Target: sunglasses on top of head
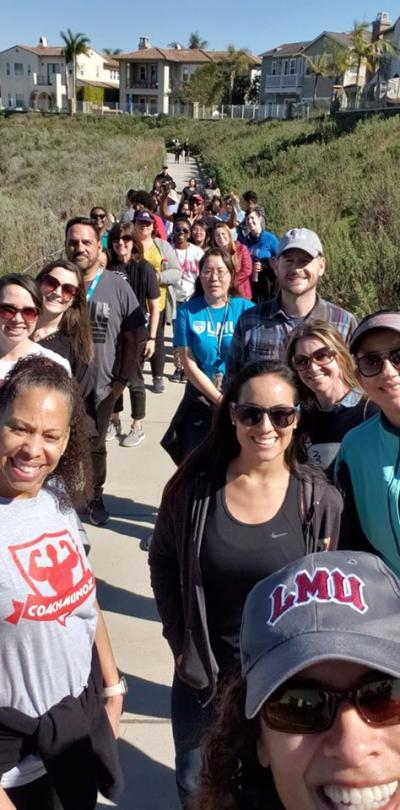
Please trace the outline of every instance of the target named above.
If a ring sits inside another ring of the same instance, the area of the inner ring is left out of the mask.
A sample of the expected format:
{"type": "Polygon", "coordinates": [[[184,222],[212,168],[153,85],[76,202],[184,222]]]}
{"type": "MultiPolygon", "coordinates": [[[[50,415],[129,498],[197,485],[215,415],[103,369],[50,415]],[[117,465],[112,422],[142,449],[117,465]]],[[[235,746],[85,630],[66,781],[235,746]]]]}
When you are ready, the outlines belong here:
{"type": "Polygon", "coordinates": [[[26,324],[33,323],[37,318],[39,314],[39,308],[35,306],[30,306],[19,308],[13,305],[4,303],[5,304],[0,304],[0,319],[6,321],[14,319],[19,312],[22,318],[26,324]]]}
{"type": "Polygon", "coordinates": [[[400,370],[400,347],[399,347],[387,352],[369,352],[362,356],[355,358],[356,365],[359,372],[362,376],[369,377],[377,376],[383,371],[385,360],[387,360],[398,370],[400,370]]]}
{"type": "Polygon", "coordinates": [[[332,362],[336,355],[336,352],[328,347],[321,347],[313,352],[309,355],[298,354],[293,356],[290,362],[291,367],[296,371],[305,371],[314,363],[319,366],[322,367],[332,362]]]}
{"type": "Polygon", "coordinates": [[[300,411],[300,406],[273,406],[269,408],[265,408],[256,405],[244,403],[237,403],[231,402],[230,405],[231,414],[236,418],[239,423],[246,427],[252,427],[261,424],[264,414],[267,414],[272,425],[276,428],[286,428],[292,425],[300,411]]]}
{"type": "Polygon", "coordinates": [[[303,734],[324,732],[333,725],[339,705],[342,701],[348,701],[353,705],[364,722],[375,727],[400,724],[400,680],[389,676],[378,677],[351,690],[331,690],[322,686],[304,683],[283,685],[264,703],[260,711],[261,716],[267,726],[274,730],[291,734],[303,734]]]}
{"type": "Polygon", "coordinates": [[[75,297],[78,291],[78,286],[71,283],[60,283],[56,277],[46,273],[39,281],[42,292],[46,295],[54,292],[60,288],[61,292],[61,296],[64,301],[69,301],[75,297]]]}

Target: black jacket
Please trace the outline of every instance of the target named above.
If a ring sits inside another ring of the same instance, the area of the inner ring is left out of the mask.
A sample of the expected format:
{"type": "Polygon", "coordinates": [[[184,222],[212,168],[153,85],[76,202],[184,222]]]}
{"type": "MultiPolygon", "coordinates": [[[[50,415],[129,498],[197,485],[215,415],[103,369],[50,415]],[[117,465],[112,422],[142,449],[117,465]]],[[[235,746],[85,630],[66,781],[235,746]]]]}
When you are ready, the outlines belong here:
{"type": "MultiPolygon", "coordinates": [[[[218,673],[218,666],[211,648],[207,623],[205,599],[200,562],[201,545],[211,497],[210,486],[207,482],[205,474],[201,473],[195,480],[185,481],[172,496],[163,497],[149,552],[149,562],[151,573],[151,581],[163,627],[163,634],[169,643],[175,659],[182,654],[182,660],[177,670],[182,680],[200,692],[200,698],[205,705],[215,696],[218,673]]],[[[304,535],[304,553],[326,549],[333,550],[338,545],[341,515],[343,503],[340,493],[324,479],[316,478],[311,481],[302,480],[303,525],[304,535]]]]}

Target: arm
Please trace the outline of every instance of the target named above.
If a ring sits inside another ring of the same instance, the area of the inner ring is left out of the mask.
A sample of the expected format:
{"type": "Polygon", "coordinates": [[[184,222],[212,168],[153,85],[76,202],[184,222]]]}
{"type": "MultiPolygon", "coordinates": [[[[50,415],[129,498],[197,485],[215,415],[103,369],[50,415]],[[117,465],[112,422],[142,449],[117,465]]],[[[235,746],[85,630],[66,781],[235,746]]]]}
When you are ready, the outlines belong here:
{"type": "Polygon", "coordinates": [[[245,364],[245,359],[244,355],[245,343],[244,332],[242,328],[242,321],[244,313],[237,322],[230,346],[227,364],[226,379],[237,373],[245,364]]]}
{"type": "Polygon", "coordinates": [[[16,810],[15,806],[8,797],[3,788],[0,787],[0,810],[16,810]]]}
{"type": "Polygon", "coordinates": [[[203,371],[200,370],[190,348],[184,347],[179,347],[179,354],[183,365],[184,371],[187,377],[192,384],[213,403],[217,403],[221,398],[221,393],[203,371]]]}
{"type": "Polygon", "coordinates": [[[177,255],[169,243],[158,240],[157,245],[164,260],[162,265],[164,269],[159,273],[160,283],[166,285],[176,283],[182,277],[182,272],[177,255]]]}
{"type": "Polygon", "coordinates": [[[148,334],[144,350],[144,356],[147,360],[154,354],[155,346],[155,338],[157,331],[159,320],[160,311],[159,310],[159,297],[154,299],[148,299],[147,304],[149,313],[148,334]]]}
{"type": "Polygon", "coordinates": [[[168,193],[164,192],[160,198],[159,203],[159,208],[161,217],[165,220],[169,221],[173,221],[174,217],[170,212],[168,208],[168,193]]]}
{"type": "Polygon", "coordinates": [[[340,449],[336,460],[335,473],[335,483],[342,495],[344,504],[341,525],[339,543],[339,549],[348,549],[360,551],[364,551],[376,554],[376,550],[372,547],[363,531],[359,518],[355,501],[353,488],[350,471],[342,454],[340,449]]]}
{"type": "MultiPolygon", "coordinates": [[[[98,618],[95,638],[95,642],[99,657],[103,680],[103,687],[112,686],[119,683],[120,677],[115,661],[108,633],[102,612],[97,601],[96,606],[98,614],[98,618]]],[[[107,714],[116,739],[119,735],[119,726],[123,703],[123,695],[117,695],[105,699],[104,703],[107,714]]]]}

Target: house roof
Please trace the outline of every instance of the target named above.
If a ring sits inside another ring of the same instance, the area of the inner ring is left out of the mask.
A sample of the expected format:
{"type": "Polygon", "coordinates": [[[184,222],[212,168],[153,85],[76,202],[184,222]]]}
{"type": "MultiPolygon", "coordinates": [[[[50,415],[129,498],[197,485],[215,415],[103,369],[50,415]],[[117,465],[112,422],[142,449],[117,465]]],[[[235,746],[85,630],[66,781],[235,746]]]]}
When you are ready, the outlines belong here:
{"type": "MultiPolygon", "coordinates": [[[[317,42],[324,37],[327,37],[334,40],[338,44],[344,48],[350,48],[352,45],[352,32],[338,32],[322,31],[322,32],[309,43],[308,42],[307,48],[313,45],[317,42]]],[[[370,41],[372,34],[369,30],[365,30],[365,37],[366,41],[370,41]]]]}
{"type": "Polygon", "coordinates": [[[115,90],[119,88],[116,84],[108,82],[92,80],[85,80],[78,78],[77,81],[78,86],[84,86],[101,87],[107,89],[111,89],[115,90]]]}
{"type": "Polygon", "coordinates": [[[261,57],[272,56],[288,56],[296,54],[305,49],[309,45],[311,41],[304,41],[298,42],[286,43],[269,50],[261,54],[261,57]]]}
{"type": "MultiPolygon", "coordinates": [[[[120,54],[116,57],[117,61],[168,61],[178,63],[202,64],[221,61],[226,55],[227,51],[208,51],[200,49],[178,48],[165,48],[151,47],[120,54]]],[[[261,60],[256,55],[251,55],[254,64],[260,64],[261,60]]]]}
{"type": "Polygon", "coordinates": [[[26,50],[39,56],[49,56],[51,57],[62,56],[63,48],[60,46],[49,46],[45,47],[41,46],[17,45],[14,47],[17,47],[26,50]]]}

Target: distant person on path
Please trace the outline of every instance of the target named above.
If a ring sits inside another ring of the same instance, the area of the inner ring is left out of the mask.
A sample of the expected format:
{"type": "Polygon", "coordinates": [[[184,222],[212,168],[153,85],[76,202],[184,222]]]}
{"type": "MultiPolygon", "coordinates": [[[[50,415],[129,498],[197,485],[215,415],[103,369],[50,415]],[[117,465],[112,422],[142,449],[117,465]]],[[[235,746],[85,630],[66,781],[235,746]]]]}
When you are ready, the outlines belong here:
{"type": "Polygon", "coordinates": [[[164,338],[165,324],[172,321],[175,316],[176,302],[174,284],[178,282],[181,276],[181,270],[176,253],[172,246],[166,241],[154,236],[154,221],[150,212],[143,210],[136,213],[134,223],[135,235],[142,247],[144,259],[150,263],[158,274],[160,285],[159,318],[157,330],[155,336],[155,348],[150,360],[153,379],[153,393],[162,394],[165,390],[165,385],[163,377],[165,362],[165,353],[164,338]]]}
{"type": "Polygon", "coordinates": [[[165,635],[175,659],[175,672],[172,690],[172,723],[176,754],[176,778],[182,804],[195,792],[202,760],[201,745],[202,733],[212,720],[218,686],[239,669],[239,636],[242,610],[247,594],[259,580],[308,552],[335,547],[338,543],[342,502],[340,494],[323,476],[305,463],[296,430],[299,415],[297,391],[291,370],[281,364],[265,363],[248,366],[229,383],[216,412],[212,430],[202,445],[183,462],[165,489],[150,549],[149,560],[152,584],[165,635]]]}
{"type": "Polygon", "coordinates": [[[94,382],[97,437],[92,440],[92,456],[94,476],[94,499],[88,506],[88,518],[95,525],[104,525],[109,518],[102,496],[106,475],[106,436],[115,401],[129,382],[138,352],[138,345],[144,346],[146,337],[144,316],[136,298],[126,279],[120,275],[99,267],[98,259],[101,245],[96,226],[91,220],[84,217],[75,217],[67,222],[65,248],[68,258],[77,264],[83,273],[92,329],[95,350],[94,369],[94,382]]]}
{"type": "Polygon", "coordinates": [[[192,177],[188,181],[187,185],[183,188],[181,201],[186,200],[190,200],[190,199],[194,193],[195,195],[197,188],[197,182],[196,178],[192,177]]]}
{"type": "Polygon", "coordinates": [[[157,174],[155,178],[154,177],[153,187],[159,187],[166,182],[170,183],[172,188],[175,189],[176,187],[175,181],[173,179],[168,170],[169,170],[168,164],[164,164],[161,172],[157,174]]]}
{"type": "Polygon", "coordinates": [[[247,363],[259,360],[283,360],[289,338],[294,329],[307,320],[317,319],[329,322],[339,331],[347,344],[357,324],[353,315],[335,304],[321,299],[317,292],[317,285],[325,270],[325,261],[322,244],[316,233],[305,228],[293,228],[284,235],[279,244],[277,259],[274,266],[280,291],[276,297],[270,301],[262,303],[257,306],[239,320],[232,342],[228,364],[228,375],[236,374],[247,363]]]}
{"type": "Polygon", "coordinates": [[[179,164],[180,160],[180,157],[182,153],[182,148],[183,148],[180,142],[176,140],[174,149],[175,159],[175,163],[179,164]]]}
{"type": "Polygon", "coordinates": [[[184,155],[185,163],[187,163],[189,162],[190,154],[190,145],[188,141],[186,139],[183,144],[183,153],[184,155]]]}

